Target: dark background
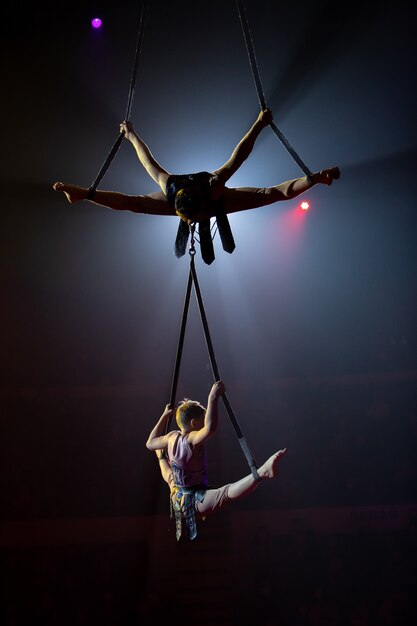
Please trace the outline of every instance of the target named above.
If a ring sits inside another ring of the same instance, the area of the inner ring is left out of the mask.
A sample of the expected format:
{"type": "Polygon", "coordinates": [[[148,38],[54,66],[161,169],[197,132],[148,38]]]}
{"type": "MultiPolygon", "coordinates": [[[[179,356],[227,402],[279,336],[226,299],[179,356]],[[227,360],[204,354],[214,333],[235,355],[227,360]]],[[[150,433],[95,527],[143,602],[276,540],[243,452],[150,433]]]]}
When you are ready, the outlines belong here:
{"type": "MultiPolygon", "coordinates": [[[[245,4],[266,100],[281,131],[312,171],[338,164],[342,177],[330,187],[319,186],[295,200],[230,216],[237,247],[231,256],[223,251],[216,235],[214,264],[204,265],[197,250],[196,265],[217,362],[236,416],[259,463],[280,447],[289,447],[279,478],[202,525],[196,542],[177,545],[169,521],[168,491],[144,442],[169,399],[188,270],[188,258],[176,259],[172,251],[178,219],[111,211],[87,202],[71,205],[51,188],[56,180],[90,186],[115,140],[126,109],[140,16],[141,2],[44,3],[24,9],[9,4],[2,17],[2,101],[0,407],[2,624],[142,624],[167,616],[172,622],[217,624],[393,626],[415,617],[416,429],[416,134],[415,39],[411,2],[338,6],[328,2],[284,3],[246,0],[245,4]],[[368,519],[364,526],[333,527],[324,521],[333,510],[346,511],[345,520],[368,519]],[[89,21],[98,14],[104,21],[101,31],[93,31],[89,21]],[[294,521],[282,528],[274,525],[280,513],[294,521]],[[299,210],[301,198],[311,201],[310,212],[299,210]]],[[[234,0],[164,2],[152,0],[147,11],[132,116],[135,127],[165,169],[177,173],[211,170],[223,164],[258,114],[259,104],[234,0]]],[[[251,156],[230,181],[231,186],[270,186],[303,174],[272,131],[265,128],[251,156]]],[[[206,400],[212,377],[199,315],[193,299],[188,321],[177,396],[206,400]]],[[[247,474],[248,466],[223,406],[217,438],[208,444],[211,483],[222,484],[247,474]]],[[[124,142],[99,186],[132,194],[150,193],[158,189],[139,164],[131,146],[124,142]]]]}

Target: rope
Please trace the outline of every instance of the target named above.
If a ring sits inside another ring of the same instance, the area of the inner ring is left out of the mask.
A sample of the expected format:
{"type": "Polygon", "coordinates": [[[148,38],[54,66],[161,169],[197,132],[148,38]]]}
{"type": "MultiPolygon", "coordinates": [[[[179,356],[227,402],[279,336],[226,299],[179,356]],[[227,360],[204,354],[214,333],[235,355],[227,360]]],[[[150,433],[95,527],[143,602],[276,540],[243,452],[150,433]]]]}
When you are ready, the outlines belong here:
{"type": "MultiPolygon", "coordinates": [[[[242,0],[236,0],[239,17],[246,46],[253,77],[261,109],[264,110],[267,108],[266,101],[262,85],[253,42],[246,15],[244,5],[242,0]]],[[[270,122],[270,127],[307,177],[308,179],[312,180],[312,173],[302,160],[281,131],[274,122],[270,122]]]]}
{"type": "MultiPolygon", "coordinates": [[[[214,352],[202,298],[198,282],[194,261],[194,257],[191,257],[190,268],[192,274],[196,296],[198,303],[202,322],[213,374],[215,380],[221,379],[217,365],[214,352]]],[[[257,470],[257,465],[249,448],[237,419],[233,411],[230,403],[227,397],[226,393],[222,393],[222,399],[230,419],[238,437],[239,442],[255,479],[260,480],[257,470]]]]}
{"type": "Polygon", "coordinates": [[[130,120],[131,113],[136,87],[138,69],[139,63],[139,59],[142,47],[143,36],[144,32],[144,17],[149,5],[149,0],[144,0],[142,4],[142,10],[141,12],[137,40],[134,65],[132,73],[131,82],[129,90],[128,100],[126,109],[125,120],[130,120]]]}
{"type": "MultiPolygon", "coordinates": [[[[129,91],[125,117],[126,122],[130,119],[131,111],[135,92],[140,55],[142,44],[144,29],[144,17],[150,0],[145,0],[142,4],[136,47],[134,63],[129,91]]],[[[117,138],[91,186],[89,187],[88,198],[91,199],[93,198],[98,185],[107,171],[111,163],[119,149],[124,137],[120,132],[117,138]]]]}
{"type": "MultiPolygon", "coordinates": [[[[202,323],[214,379],[217,381],[221,379],[215,356],[204,306],[196,272],[194,259],[195,255],[194,240],[194,231],[195,225],[191,225],[190,264],[190,269],[185,298],[182,318],[174,373],[173,375],[170,400],[171,407],[174,408],[183,345],[191,292],[191,288],[193,283],[202,323]]],[[[240,444],[254,478],[258,481],[260,480],[257,470],[257,465],[251,452],[226,394],[222,393],[222,399],[225,407],[237,435],[240,444]]],[[[168,420],[165,433],[167,433],[169,429],[170,420],[168,420]]]]}
{"type": "MultiPolygon", "coordinates": [[[[178,344],[175,367],[172,380],[170,399],[170,405],[174,408],[177,389],[182,352],[184,341],[187,318],[188,314],[193,277],[190,269],[185,298],[184,299],[184,304],[178,344]]],[[[190,255],[196,253],[193,244],[190,250],[190,255]]]]}
{"type": "Polygon", "coordinates": [[[180,365],[184,341],[186,324],[189,306],[191,292],[192,282],[192,275],[190,271],[189,275],[184,304],[182,320],[180,329],[180,333],[177,351],[175,367],[171,386],[170,405],[174,408],[178,382],[180,365]]]}

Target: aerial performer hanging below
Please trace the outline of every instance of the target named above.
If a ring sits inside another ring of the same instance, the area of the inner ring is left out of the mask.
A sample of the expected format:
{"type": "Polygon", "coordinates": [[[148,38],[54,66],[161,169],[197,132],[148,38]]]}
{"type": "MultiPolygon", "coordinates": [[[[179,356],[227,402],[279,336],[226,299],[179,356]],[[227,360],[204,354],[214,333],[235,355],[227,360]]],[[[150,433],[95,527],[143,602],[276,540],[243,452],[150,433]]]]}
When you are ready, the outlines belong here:
{"type": "Polygon", "coordinates": [[[170,489],[171,510],[175,519],[177,541],[182,535],[182,523],[185,522],[188,537],[193,540],[197,534],[196,521],[220,510],[226,505],[250,494],[265,480],[275,478],[278,474],[278,464],[287,451],[286,448],[277,451],[257,469],[257,479],[251,473],[237,481],[218,488],[209,488],[205,448],[205,442],[216,433],[218,421],[218,402],[225,389],[223,381],[216,381],[212,386],[208,398],[206,408],[197,401],[186,399],[180,402],[176,410],[168,403],[161,416],[150,433],[146,445],[149,450],[155,451],[159,460],[161,474],[170,489]],[[178,429],[166,432],[169,419],[175,414],[178,429]]]}
{"type": "MultiPolygon", "coordinates": [[[[113,191],[96,190],[57,181],[52,187],[57,191],[63,192],[71,203],[86,200],[114,210],[127,210],[142,214],[179,216],[181,221],[176,244],[176,255],[181,256],[185,251],[183,243],[187,239],[190,225],[198,222],[200,237],[202,236],[202,226],[210,234],[210,219],[214,217],[218,220],[231,213],[252,209],[295,198],[317,184],[329,185],[340,176],[339,168],[333,167],[281,183],[271,187],[227,187],[226,183],[250,155],[256,140],[263,129],[271,123],[273,118],[271,110],[267,108],[259,113],[258,118],[236,147],[231,156],[222,167],[212,172],[200,172],[192,174],[171,174],[156,161],[147,145],[136,133],[131,122],[124,121],[120,125],[120,131],[133,146],[140,161],[148,173],[159,186],[161,190],[147,195],[130,195],[113,191]]],[[[228,252],[232,252],[234,247],[232,243],[228,252]]]]}

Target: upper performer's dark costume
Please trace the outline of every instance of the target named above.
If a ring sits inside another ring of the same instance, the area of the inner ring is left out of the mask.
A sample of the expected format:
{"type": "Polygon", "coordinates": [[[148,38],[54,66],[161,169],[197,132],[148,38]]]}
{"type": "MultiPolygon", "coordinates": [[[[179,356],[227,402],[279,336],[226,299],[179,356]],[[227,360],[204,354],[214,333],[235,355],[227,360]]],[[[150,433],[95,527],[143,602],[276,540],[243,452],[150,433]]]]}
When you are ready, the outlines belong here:
{"type": "Polygon", "coordinates": [[[201,208],[201,204],[210,205],[210,209],[208,217],[212,217],[220,210],[224,210],[223,203],[221,198],[215,202],[210,202],[211,195],[210,182],[212,174],[203,171],[194,174],[174,175],[170,175],[167,180],[166,191],[167,199],[170,204],[175,207],[175,198],[178,191],[182,189],[187,189],[193,192],[193,204],[188,212],[189,219],[192,219],[193,213],[198,212],[201,208]]]}
{"type": "MultiPolygon", "coordinates": [[[[209,265],[215,258],[211,235],[210,222],[210,217],[216,217],[218,229],[224,250],[230,253],[234,251],[235,245],[225,210],[223,196],[211,202],[211,187],[210,182],[213,175],[204,171],[193,174],[171,175],[167,178],[166,193],[168,202],[175,208],[175,199],[179,190],[184,189],[191,191],[191,206],[187,208],[187,219],[193,221],[193,215],[200,215],[204,206],[204,213],[208,216],[204,219],[199,221],[199,233],[200,243],[203,260],[209,265]]],[[[189,235],[189,224],[181,218],[175,243],[175,253],[178,258],[184,255],[189,235]]]]}

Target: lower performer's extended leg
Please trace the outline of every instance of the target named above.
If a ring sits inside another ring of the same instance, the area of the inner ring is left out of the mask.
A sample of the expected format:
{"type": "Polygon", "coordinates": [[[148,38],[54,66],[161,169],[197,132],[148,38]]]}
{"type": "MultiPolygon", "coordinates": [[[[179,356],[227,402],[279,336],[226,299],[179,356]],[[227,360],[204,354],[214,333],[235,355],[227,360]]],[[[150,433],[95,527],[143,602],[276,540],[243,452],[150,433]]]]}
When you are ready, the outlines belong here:
{"type": "Polygon", "coordinates": [[[176,216],[175,211],[169,204],[164,194],[160,191],[150,194],[137,196],[124,194],[119,192],[95,190],[93,198],[88,198],[90,189],[75,185],[61,182],[57,182],[53,185],[53,189],[64,193],[70,203],[74,203],[85,200],[89,200],[95,204],[115,210],[128,210],[132,212],[143,214],[162,215],[169,215],[176,216]]]}
{"type": "Polygon", "coordinates": [[[257,469],[258,474],[261,480],[256,480],[252,473],[235,482],[216,489],[209,489],[202,503],[196,503],[197,511],[203,516],[214,512],[222,508],[225,504],[241,498],[253,492],[264,480],[275,478],[278,474],[278,465],[280,460],[287,453],[287,448],[278,451],[269,458],[262,466],[257,469]]]}
{"type": "Polygon", "coordinates": [[[228,492],[228,496],[230,500],[238,499],[250,493],[265,479],[274,479],[278,474],[278,464],[280,460],[286,453],[287,449],[280,450],[270,457],[262,466],[257,469],[258,476],[260,477],[261,481],[256,480],[253,475],[253,473],[234,483],[230,484],[228,492]]]}

